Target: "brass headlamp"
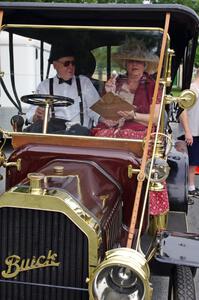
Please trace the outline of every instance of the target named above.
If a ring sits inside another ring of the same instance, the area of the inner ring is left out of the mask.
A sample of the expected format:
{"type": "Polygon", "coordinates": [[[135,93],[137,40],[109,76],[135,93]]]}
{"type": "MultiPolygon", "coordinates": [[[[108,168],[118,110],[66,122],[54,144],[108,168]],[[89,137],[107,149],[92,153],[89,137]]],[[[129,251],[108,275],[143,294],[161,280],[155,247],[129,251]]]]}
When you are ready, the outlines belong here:
{"type": "Polygon", "coordinates": [[[130,299],[142,300],[143,299],[147,300],[151,299],[152,291],[149,281],[150,273],[148,265],[146,260],[142,254],[133,249],[127,248],[118,248],[108,251],[106,254],[105,260],[98,266],[91,278],[89,282],[89,294],[94,300],[105,299],[107,300],[120,299],[123,297],[130,299]]]}

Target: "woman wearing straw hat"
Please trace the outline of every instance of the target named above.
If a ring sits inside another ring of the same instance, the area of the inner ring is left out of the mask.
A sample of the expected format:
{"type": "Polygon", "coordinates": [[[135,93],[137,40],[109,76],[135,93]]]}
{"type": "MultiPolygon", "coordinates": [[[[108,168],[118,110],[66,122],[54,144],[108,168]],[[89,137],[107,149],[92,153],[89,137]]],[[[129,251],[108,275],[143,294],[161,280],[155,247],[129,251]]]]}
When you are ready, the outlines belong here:
{"type": "MultiPolygon", "coordinates": [[[[124,44],[120,46],[117,53],[113,54],[113,59],[123,68],[127,71],[125,75],[110,78],[105,85],[106,92],[111,92],[118,95],[129,103],[133,105],[134,109],[127,111],[118,110],[117,114],[121,117],[118,121],[118,125],[117,129],[109,128],[101,123],[97,127],[101,129],[96,131],[96,136],[102,136],[130,138],[143,138],[146,134],[146,130],[148,125],[150,109],[154,90],[155,82],[154,78],[150,76],[156,72],[158,64],[158,58],[156,55],[152,55],[141,40],[132,39],[126,41],[124,44]]],[[[155,108],[154,125],[156,125],[159,111],[159,105],[161,97],[161,88],[159,91],[155,108]]],[[[101,117],[102,123],[104,121],[101,117]]]]}
{"type": "MultiPolygon", "coordinates": [[[[107,82],[105,88],[107,92],[112,92],[113,94],[117,94],[122,98],[133,105],[136,108],[129,111],[124,111],[118,110],[117,114],[121,117],[118,122],[118,126],[113,128],[105,128],[104,124],[99,124],[99,130],[96,130],[95,136],[100,136],[124,138],[141,139],[146,135],[147,128],[149,120],[150,109],[155,85],[155,79],[150,75],[156,72],[158,64],[158,57],[148,52],[143,42],[133,39],[134,40],[129,40],[123,45],[119,47],[119,51],[113,55],[113,59],[117,61],[121,67],[126,68],[127,72],[126,75],[112,78],[107,82]]],[[[164,190],[156,192],[150,191],[149,196],[150,215],[154,216],[165,215],[169,210],[169,203],[167,190],[165,183],[164,190]]],[[[162,94],[160,86],[155,107],[154,128],[158,119],[160,102],[162,94]]]]}

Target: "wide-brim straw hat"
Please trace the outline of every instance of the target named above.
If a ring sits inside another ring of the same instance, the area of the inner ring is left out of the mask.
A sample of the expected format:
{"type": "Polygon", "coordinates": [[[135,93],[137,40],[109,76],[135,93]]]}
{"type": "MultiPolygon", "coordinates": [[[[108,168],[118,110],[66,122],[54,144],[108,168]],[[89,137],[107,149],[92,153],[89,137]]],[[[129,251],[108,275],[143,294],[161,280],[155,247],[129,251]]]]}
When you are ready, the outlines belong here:
{"type": "Polygon", "coordinates": [[[126,68],[126,62],[130,60],[139,61],[141,61],[145,63],[145,71],[150,74],[153,74],[157,72],[158,65],[159,61],[159,57],[147,49],[143,41],[141,40],[134,39],[130,39],[125,41],[125,43],[120,46],[119,47],[117,53],[112,54],[112,56],[113,60],[117,62],[122,68],[126,68]]]}

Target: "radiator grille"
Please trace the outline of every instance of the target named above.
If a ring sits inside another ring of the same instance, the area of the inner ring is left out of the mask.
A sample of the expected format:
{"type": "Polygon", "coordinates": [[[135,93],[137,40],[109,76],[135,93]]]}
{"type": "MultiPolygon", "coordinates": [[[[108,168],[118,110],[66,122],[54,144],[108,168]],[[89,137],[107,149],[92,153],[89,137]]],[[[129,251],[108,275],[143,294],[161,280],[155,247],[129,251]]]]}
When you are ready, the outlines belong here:
{"type": "Polygon", "coordinates": [[[1,208],[0,211],[0,288],[0,296],[1,300],[63,300],[88,300],[87,284],[84,282],[88,276],[88,241],[86,235],[67,217],[60,213],[27,209],[11,208],[1,208]],[[58,254],[57,260],[61,263],[59,267],[48,267],[35,269],[19,273],[15,278],[8,279],[2,278],[2,270],[8,269],[5,263],[5,258],[14,254],[26,259],[43,255],[47,256],[49,249],[58,254]],[[71,287],[75,289],[66,289],[66,287],[71,287]],[[8,283],[10,279],[13,283],[8,283]],[[43,284],[47,286],[38,286],[43,284]]]}

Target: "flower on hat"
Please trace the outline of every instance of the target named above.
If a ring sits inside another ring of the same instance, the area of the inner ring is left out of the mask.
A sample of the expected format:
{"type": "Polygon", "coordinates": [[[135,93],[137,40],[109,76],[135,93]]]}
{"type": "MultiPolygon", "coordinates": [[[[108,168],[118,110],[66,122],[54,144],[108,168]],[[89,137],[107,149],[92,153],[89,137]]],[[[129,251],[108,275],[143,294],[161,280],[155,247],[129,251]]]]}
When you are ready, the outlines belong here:
{"type": "Polygon", "coordinates": [[[141,61],[145,62],[146,67],[145,71],[151,74],[155,73],[157,70],[159,59],[159,57],[153,53],[148,50],[147,49],[145,44],[143,40],[140,40],[133,38],[125,40],[125,43],[120,46],[119,47],[117,53],[112,54],[112,57],[123,69],[126,65],[126,61],[130,60],[141,61]]]}

